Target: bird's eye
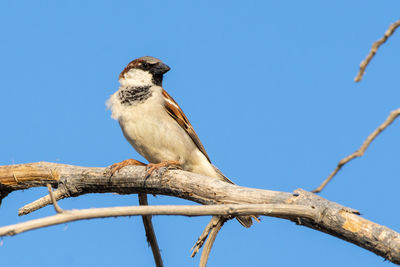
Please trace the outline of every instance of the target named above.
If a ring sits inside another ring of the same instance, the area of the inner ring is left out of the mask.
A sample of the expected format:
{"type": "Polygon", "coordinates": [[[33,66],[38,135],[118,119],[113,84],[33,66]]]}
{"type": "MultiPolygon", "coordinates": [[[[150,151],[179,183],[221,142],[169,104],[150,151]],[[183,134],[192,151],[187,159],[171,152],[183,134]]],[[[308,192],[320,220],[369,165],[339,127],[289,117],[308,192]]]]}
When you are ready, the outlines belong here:
{"type": "Polygon", "coordinates": [[[148,69],[149,68],[149,64],[145,62],[143,62],[142,65],[143,69],[148,69]]]}

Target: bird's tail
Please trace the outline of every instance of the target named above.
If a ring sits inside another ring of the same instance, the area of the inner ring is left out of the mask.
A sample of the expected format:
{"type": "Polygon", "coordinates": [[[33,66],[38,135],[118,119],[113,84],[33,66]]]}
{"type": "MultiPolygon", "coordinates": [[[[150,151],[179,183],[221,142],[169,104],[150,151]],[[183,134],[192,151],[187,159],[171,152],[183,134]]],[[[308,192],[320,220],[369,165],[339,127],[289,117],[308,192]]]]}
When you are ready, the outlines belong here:
{"type": "MultiPolygon", "coordinates": [[[[236,218],[240,224],[241,224],[245,227],[248,228],[252,226],[253,222],[252,218],[253,218],[258,221],[259,221],[258,217],[254,216],[238,216],[236,218]]],[[[231,184],[234,184],[231,180],[226,177],[216,166],[212,165],[214,169],[218,174],[222,180],[231,184]]]]}

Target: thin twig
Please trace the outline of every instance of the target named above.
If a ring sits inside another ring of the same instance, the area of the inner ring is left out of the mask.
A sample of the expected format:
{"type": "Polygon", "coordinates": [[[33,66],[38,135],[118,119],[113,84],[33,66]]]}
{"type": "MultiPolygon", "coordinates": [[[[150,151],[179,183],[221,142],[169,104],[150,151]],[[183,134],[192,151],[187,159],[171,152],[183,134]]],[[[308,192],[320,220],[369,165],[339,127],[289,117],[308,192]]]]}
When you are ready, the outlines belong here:
{"type": "MultiPolygon", "coordinates": [[[[50,204],[52,204],[52,201],[50,195],[46,195],[46,196],[40,198],[24,206],[18,210],[18,215],[20,216],[25,215],[37,210],[50,204]]],[[[52,191],[52,193],[56,201],[57,201],[69,196],[65,190],[63,186],[59,186],[55,191],[52,191]]]]}
{"type": "Polygon", "coordinates": [[[199,267],[206,267],[209,256],[210,253],[215,240],[218,233],[227,219],[223,217],[219,217],[218,223],[215,226],[211,231],[207,240],[204,246],[201,257],[199,265],[199,267]]]}
{"type": "MultiPolygon", "coordinates": [[[[142,216],[142,219],[144,226],[146,234],[147,241],[151,247],[153,254],[154,260],[157,267],[164,267],[163,262],[158,244],[154,229],[152,222],[152,218],[151,214],[146,216],[142,216]]],[[[142,206],[148,206],[147,194],[140,193],[138,194],[139,204],[142,206]]]]}
{"type": "Polygon", "coordinates": [[[362,145],[357,151],[350,155],[340,160],[337,166],[331,174],[324,180],[320,186],[312,191],[313,193],[317,193],[321,192],[324,188],[332,179],[339,171],[343,166],[355,158],[363,156],[366,150],[374,139],[384,130],[391,124],[393,123],[396,118],[400,115],[400,109],[399,109],[392,111],[385,121],[385,122],[380,125],[374,132],[369,135],[362,145]]]}
{"type": "Polygon", "coordinates": [[[400,20],[399,20],[392,24],[391,24],[387,30],[382,38],[375,42],[373,44],[369,53],[365,59],[360,63],[360,68],[358,73],[354,80],[356,82],[360,82],[365,72],[365,70],[368,65],[372,59],[375,55],[380,46],[387,41],[387,40],[395,31],[400,25],[400,20]]]}
{"type": "Polygon", "coordinates": [[[148,206],[117,207],[107,208],[96,208],[76,210],[69,210],[55,215],[28,221],[12,225],[0,227],[0,236],[11,236],[28,231],[32,230],[74,221],[90,219],[123,216],[130,216],[165,215],[200,216],[224,216],[228,217],[254,215],[261,215],[282,218],[295,218],[299,217],[316,220],[319,216],[319,210],[300,205],[284,204],[230,204],[228,205],[215,205],[193,206],[188,205],[176,206],[170,205],[148,206]]]}
{"type": "Polygon", "coordinates": [[[50,184],[47,184],[47,186],[50,197],[51,200],[55,210],[58,213],[62,213],[64,212],[63,209],[60,208],[52,191],[52,189],[50,184]]]}

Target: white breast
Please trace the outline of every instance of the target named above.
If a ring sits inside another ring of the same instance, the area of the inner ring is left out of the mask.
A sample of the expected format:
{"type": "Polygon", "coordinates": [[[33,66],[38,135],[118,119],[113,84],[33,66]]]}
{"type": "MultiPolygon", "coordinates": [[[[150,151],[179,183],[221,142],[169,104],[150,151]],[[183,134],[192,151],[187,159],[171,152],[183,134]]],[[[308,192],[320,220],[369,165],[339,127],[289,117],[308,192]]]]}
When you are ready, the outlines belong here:
{"type": "Polygon", "coordinates": [[[150,88],[152,95],[146,101],[129,106],[125,106],[121,104],[117,92],[111,96],[107,104],[111,109],[113,118],[119,121],[121,127],[125,137],[136,150],[151,163],[156,163],[167,160],[178,160],[184,165],[187,160],[191,161],[198,156],[196,152],[197,148],[189,136],[166,111],[164,107],[164,100],[162,96],[162,88],[158,86],[154,86],[150,88]]]}

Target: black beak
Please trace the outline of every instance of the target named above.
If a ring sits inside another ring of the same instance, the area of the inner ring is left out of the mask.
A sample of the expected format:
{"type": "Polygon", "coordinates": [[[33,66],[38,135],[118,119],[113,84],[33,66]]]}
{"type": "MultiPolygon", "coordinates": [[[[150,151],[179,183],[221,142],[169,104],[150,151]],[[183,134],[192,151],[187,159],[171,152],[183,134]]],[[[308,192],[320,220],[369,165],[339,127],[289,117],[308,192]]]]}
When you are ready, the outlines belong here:
{"type": "Polygon", "coordinates": [[[152,69],[153,74],[157,74],[160,75],[164,74],[170,70],[170,67],[163,63],[157,63],[157,65],[155,65],[152,69]]]}

